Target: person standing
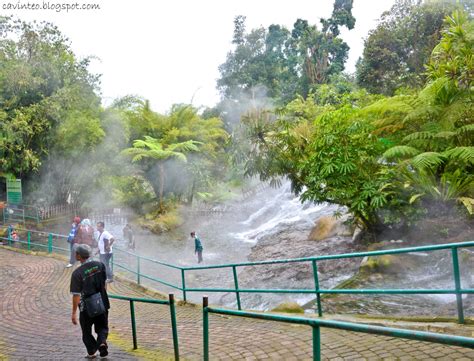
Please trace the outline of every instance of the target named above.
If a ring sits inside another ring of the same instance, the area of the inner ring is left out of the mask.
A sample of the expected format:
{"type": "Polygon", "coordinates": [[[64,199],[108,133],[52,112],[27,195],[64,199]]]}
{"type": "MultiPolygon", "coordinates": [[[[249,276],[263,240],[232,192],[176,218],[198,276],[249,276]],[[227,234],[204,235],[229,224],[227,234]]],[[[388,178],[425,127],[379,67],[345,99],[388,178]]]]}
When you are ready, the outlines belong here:
{"type": "Polygon", "coordinates": [[[108,355],[107,337],[109,332],[108,323],[108,312],[110,305],[106,289],[106,271],[105,266],[102,262],[91,260],[91,249],[88,245],[82,244],[78,244],[75,248],[75,254],[76,260],[80,261],[81,265],[72,273],[70,287],[70,291],[72,295],[72,311],[71,320],[74,325],[77,325],[77,310],[80,309],[79,321],[82,333],[82,339],[87,351],[86,358],[94,359],[98,350],[101,357],[104,357],[108,355]],[[88,302],[88,298],[95,296],[103,308],[99,311],[93,312],[91,308],[85,306],[88,302]],[[92,335],[92,326],[94,326],[97,338],[92,335]],[[90,313],[94,314],[92,317],[90,313]]]}
{"type": "Polygon", "coordinates": [[[75,244],[78,243],[77,240],[77,234],[81,220],[80,217],[76,216],[73,220],[72,227],[70,231],[68,236],[67,241],[70,245],[70,255],[69,264],[65,268],[69,268],[73,266],[76,261],[75,252],[75,244]]]}
{"type": "Polygon", "coordinates": [[[94,230],[92,226],[91,221],[86,218],[81,221],[77,231],[77,236],[78,242],[76,243],[82,244],[86,244],[90,246],[91,248],[95,248],[96,247],[94,237],[94,230]]]}
{"type": "Polygon", "coordinates": [[[135,244],[133,231],[131,225],[127,223],[125,227],[123,229],[123,236],[128,243],[128,248],[132,250],[135,250],[135,244]]]}
{"type": "Polygon", "coordinates": [[[201,241],[194,231],[190,233],[191,237],[194,239],[195,245],[195,254],[197,254],[198,258],[198,263],[200,263],[203,261],[202,254],[203,249],[201,241]]]}
{"type": "Polygon", "coordinates": [[[109,232],[105,230],[105,226],[104,222],[97,222],[97,230],[99,233],[98,240],[98,244],[100,260],[104,264],[106,268],[107,278],[107,282],[113,282],[113,275],[112,270],[110,265],[110,261],[112,257],[112,246],[115,241],[113,237],[109,232]]]}

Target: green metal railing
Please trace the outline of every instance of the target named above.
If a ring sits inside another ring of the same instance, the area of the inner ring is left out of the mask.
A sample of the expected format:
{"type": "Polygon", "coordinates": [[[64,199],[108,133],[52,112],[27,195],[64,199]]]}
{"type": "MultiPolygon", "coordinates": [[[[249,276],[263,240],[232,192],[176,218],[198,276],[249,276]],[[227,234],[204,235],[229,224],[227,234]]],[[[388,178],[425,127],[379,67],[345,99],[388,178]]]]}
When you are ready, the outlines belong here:
{"type": "MultiPolygon", "coordinates": [[[[121,251],[135,256],[139,259],[145,260],[168,267],[179,270],[181,274],[181,287],[160,279],[151,277],[140,272],[139,262],[136,270],[127,269],[137,276],[137,282],[142,277],[182,291],[183,298],[186,302],[186,292],[228,292],[235,293],[238,310],[241,310],[241,293],[274,293],[305,294],[315,294],[319,317],[323,315],[321,296],[323,294],[412,294],[454,294],[456,298],[458,323],[464,323],[464,314],[462,294],[474,294],[474,289],[462,287],[458,250],[463,248],[474,247],[474,242],[445,244],[429,246],[413,247],[379,251],[353,253],[302,258],[264,261],[206,266],[188,267],[180,267],[133,254],[125,251],[121,251]],[[339,259],[368,257],[419,252],[430,252],[448,249],[451,253],[452,265],[452,271],[454,283],[452,289],[324,289],[320,287],[319,282],[318,262],[323,261],[339,259]],[[239,288],[237,267],[243,267],[278,264],[299,263],[311,263],[314,283],[314,288],[308,289],[257,289],[239,288]],[[235,288],[186,288],[186,272],[213,269],[222,269],[225,268],[231,269],[235,288]]],[[[125,267],[118,265],[121,269],[125,267]]]]}
{"type": "Polygon", "coordinates": [[[32,222],[39,223],[40,219],[39,209],[35,206],[23,205],[4,203],[4,205],[1,209],[3,221],[4,224],[11,223],[20,223],[24,224],[28,221],[32,222]]]}
{"type": "MultiPolygon", "coordinates": [[[[187,301],[187,292],[200,292],[204,293],[217,292],[229,292],[235,294],[238,310],[242,309],[241,295],[245,293],[275,293],[298,294],[315,294],[317,308],[319,317],[323,315],[321,294],[400,294],[404,295],[423,294],[451,294],[456,296],[458,323],[464,323],[464,311],[462,294],[474,294],[474,289],[462,287],[460,265],[458,253],[459,249],[474,247],[474,242],[457,243],[395,249],[378,251],[341,254],[302,258],[239,263],[218,265],[190,267],[182,267],[145,257],[114,247],[115,256],[112,260],[112,265],[131,273],[136,277],[137,283],[141,285],[143,278],[169,287],[175,290],[181,291],[184,301],[187,301]],[[322,261],[329,261],[339,259],[370,257],[431,251],[449,250],[451,254],[453,282],[453,288],[445,289],[325,289],[320,287],[318,263],[322,261]],[[313,275],[314,287],[306,289],[277,289],[239,288],[238,268],[242,267],[281,264],[289,264],[291,263],[310,263],[313,275]],[[186,286],[186,276],[187,272],[208,270],[213,269],[230,269],[234,288],[195,288],[186,286]],[[178,272],[177,277],[181,279],[181,284],[177,285],[167,280],[144,273],[142,265],[145,261],[178,272]],[[135,267],[119,262],[116,257],[122,254],[135,259],[135,267]]],[[[47,244],[43,245],[28,241],[22,243],[27,243],[31,246],[47,247],[49,254],[55,250],[70,251],[53,245],[53,238],[67,238],[50,232],[47,244]]]]}
{"type": "Polygon", "coordinates": [[[388,336],[391,337],[408,339],[470,348],[474,348],[474,338],[419,331],[378,326],[356,323],[298,317],[293,317],[269,314],[214,308],[209,307],[208,302],[208,296],[203,297],[203,360],[209,361],[209,313],[258,319],[304,325],[308,325],[312,327],[312,338],[313,360],[321,360],[321,328],[331,328],[349,331],[388,336]]]}
{"type": "Polygon", "coordinates": [[[177,326],[175,305],[174,294],[169,294],[169,299],[167,300],[150,299],[144,298],[137,298],[125,296],[109,294],[109,298],[121,300],[129,301],[130,305],[131,324],[132,330],[133,345],[133,349],[138,349],[136,326],[135,311],[134,302],[148,303],[155,304],[168,305],[170,309],[170,313],[174,353],[175,360],[178,361],[179,359],[179,347],[177,326]]]}
{"type": "MultiPolygon", "coordinates": [[[[0,240],[7,241],[9,246],[13,246],[16,244],[25,245],[28,250],[33,250],[33,248],[37,248],[45,251],[48,253],[53,253],[54,251],[58,251],[69,252],[69,246],[66,248],[58,246],[58,244],[64,244],[68,237],[60,234],[44,232],[33,230],[19,228],[15,228],[18,237],[15,241],[9,229],[7,237],[0,237],[0,240]]],[[[0,226],[0,227],[5,229],[9,227],[4,226],[0,226]]]]}

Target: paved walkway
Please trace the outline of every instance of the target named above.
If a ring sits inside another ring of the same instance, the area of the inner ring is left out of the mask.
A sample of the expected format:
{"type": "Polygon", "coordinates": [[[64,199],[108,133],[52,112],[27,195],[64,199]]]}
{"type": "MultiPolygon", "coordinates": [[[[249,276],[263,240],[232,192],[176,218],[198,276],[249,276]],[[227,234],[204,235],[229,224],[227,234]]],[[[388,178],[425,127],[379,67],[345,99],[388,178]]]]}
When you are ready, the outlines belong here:
{"type": "MultiPolygon", "coordinates": [[[[65,262],[51,257],[35,256],[19,253],[0,247],[0,360],[81,360],[86,352],[81,340],[80,326],[72,326],[70,319],[71,297],[68,291],[71,269],[64,268],[65,262]]],[[[210,352],[212,360],[310,360],[312,356],[311,327],[223,316],[210,314],[210,352]]],[[[341,360],[474,360],[474,350],[351,332],[322,329],[322,359],[341,360]]],[[[110,323],[110,354],[108,359],[115,360],[127,359],[171,360],[173,349],[168,306],[149,304],[136,304],[139,350],[133,351],[130,322],[129,305],[127,301],[111,300],[110,323]]],[[[181,359],[202,360],[202,315],[200,307],[189,305],[177,306],[177,317],[181,359]]],[[[117,294],[142,297],[147,296],[128,283],[117,281],[112,284],[110,292],[117,294]]]]}

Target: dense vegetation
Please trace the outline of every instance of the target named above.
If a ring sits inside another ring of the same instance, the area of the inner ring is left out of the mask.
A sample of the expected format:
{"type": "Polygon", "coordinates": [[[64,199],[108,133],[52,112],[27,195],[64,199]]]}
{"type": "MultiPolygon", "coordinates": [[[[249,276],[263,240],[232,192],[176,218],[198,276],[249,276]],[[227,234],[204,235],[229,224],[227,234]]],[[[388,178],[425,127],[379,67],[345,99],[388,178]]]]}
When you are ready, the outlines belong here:
{"type": "Polygon", "coordinates": [[[348,93],[339,91],[341,79],[329,84],[305,98],[301,97],[280,108],[273,116],[261,111],[244,119],[253,137],[246,164],[247,174],[259,174],[262,180],[275,180],[282,176],[290,177],[295,191],[304,199],[338,204],[346,207],[354,216],[355,221],[376,233],[389,224],[407,224],[420,214],[442,214],[459,205],[469,215],[474,215],[474,115],[472,102],[474,73],[473,51],[474,39],[474,23],[465,12],[457,10],[446,18],[440,41],[434,48],[426,66],[427,81],[421,89],[409,88],[392,97],[374,96],[362,91],[348,93]],[[320,93],[341,95],[322,102],[320,93]]]}
{"type": "Polygon", "coordinates": [[[186,104],[175,104],[165,115],[154,112],[144,98],[125,96],[106,108],[100,104],[100,77],[88,72],[89,59],[78,59],[64,36],[51,24],[30,24],[7,18],[0,19],[0,120],[1,176],[22,178],[27,202],[33,204],[74,202],[80,205],[119,205],[131,208],[139,214],[153,213],[164,214],[175,204],[192,202],[197,197],[202,200],[220,200],[227,192],[221,192],[222,184],[239,183],[245,174],[278,184],[284,176],[291,180],[294,191],[306,200],[339,204],[351,212],[355,222],[376,233],[388,226],[406,225],[431,212],[442,213],[454,208],[469,218],[474,212],[474,140],[473,83],[474,75],[472,2],[399,0],[382,17],[376,28],[369,33],[355,75],[343,72],[349,48],[340,35],[341,28],[353,29],[356,21],[352,14],[352,0],[335,0],[332,15],[319,25],[297,18],[291,30],[277,24],[246,31],[245,16],[236,16],[232,48],[222,66],[217,84],[223,99],[213,108],[202,111],[186,104]]]}

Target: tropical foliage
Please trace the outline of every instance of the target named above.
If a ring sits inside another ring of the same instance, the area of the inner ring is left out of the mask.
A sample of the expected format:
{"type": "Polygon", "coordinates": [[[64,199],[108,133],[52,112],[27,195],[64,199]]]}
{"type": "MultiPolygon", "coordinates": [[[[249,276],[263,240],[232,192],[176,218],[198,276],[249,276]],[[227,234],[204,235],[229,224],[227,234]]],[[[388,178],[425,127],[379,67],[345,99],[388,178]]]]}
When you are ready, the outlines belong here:
{"type": "Polygon", "coordinates": [[[353,29],[352,0],[335,0],[332,15],[318,26],[297,18],[291,30],[279,24],[247,31],[244,16],[235,17],[233,47],[222,65],[217,85],[223,99],[216,107],[204,110],[185,104],[175,104],[165,115],[155,112],[148,101],[138,96],[124,96],[105,109],[100,102],[98,77],[87,70],[91,59],[79,59],[73,52],[66,38],[51,23],[31,24],[1,17],[0,58],[0,175],[23,178],[28,201],[53,203],[69,201],[85,205],[118,203],[142,214],[158,215],[176,207],[167,204],[220,198],[215,193],[233,194],[222,183],[239,183],[242,175],[255,176],[276,186],[285,177],[291,180],[293,190],[305,200],[338,204],[350,212],[355,222],[376,233],[388,224],[410,222],[415,214],[442,213],[453,207],[464,214],[474,214],[474,122],[473,95],[474,63],[473,55],[474,31],[471,2],[398,0],[366,40],[363,56],[354,75],[343,73],[349,48],[339,35],[342,28],[353,29]],[[254,106],[249,112],[247,102],[254,106]]]}
{"type": "Polygon", "coordinates": [[[433,49],[440,40],[444,18],[460,5],[468,6],[472,2],[468,0],[457,1],[453,0],[428,1],[410,0],[397,0],[390,10],[384,13],[377,27],[370,32],[365,42],[363,54],[357,65],[356,75],[358,84],[371,92],[392,95],[400,88],[407,87],[414,87],[421,88],[426,80],[425,65],[429,60],[433,49]]]}
{"type": "Polygon", "coordinates": [[[472,81],[474,76],[473,59],[473,23],[464,12],[457,11],[447,18],[440,43],[435,48],[427,66],[429,81],[420,92],[376,100],[363,92],[356,102],[349,97],[342,97],[336,102],[331,98],[314,99],[314,95],[292,102],[275,114],[261,112],[250,114],[245,121],[252,135],[252,144],[246,164],[248,174],[259,174],[263,180],[274,180],[283,175],[290,179],[296,192],[302,194],[302,198],[320,202],[328,202],[346,206],[356,221],[368,229],[376,231],[387,221],[381,216],[388,210],[400,214],[409,214],[415,202],[426,209],[435,206],[438,213],[456,204],[463,205],[467,213],[473,214],[474,198],[474,168],[472,81]]]}

